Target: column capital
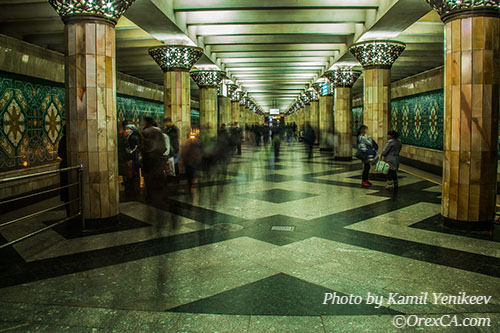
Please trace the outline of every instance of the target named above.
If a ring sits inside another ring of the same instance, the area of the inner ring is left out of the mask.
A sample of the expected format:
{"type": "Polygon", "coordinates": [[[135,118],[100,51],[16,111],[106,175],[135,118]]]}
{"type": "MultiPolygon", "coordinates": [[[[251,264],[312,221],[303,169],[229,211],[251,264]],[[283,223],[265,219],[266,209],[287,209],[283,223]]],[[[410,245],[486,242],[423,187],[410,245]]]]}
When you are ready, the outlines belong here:
{"type": "Polygon", "coordinates": [[[135,1],[136,0],[55,0],[48,0],[49,3],[61,17],[64,23],[74,20],[102,20],[115,25],[118,20],[135,1]]]}
{"type": "Polygon", "coordinates": [[[247,101],[248,97],[245,92],[244,94],[243,91],[239,101],[239,105],[242,106],[246,106],[247,101]]]}
{"type": "Polygon", "coordinates": [[[406,48],[406,44],[396,41],[376,40],[372,40],[353,44],[349,49],[355,58],[360,62],[364,69],[377,68],[385,68],[390,69],[392,65],[406,48]]]}
{"type": "Polygon", "coordinates": [[[313,101],[317,101],[319,100],[318,95],[318,93],[313,89],[309,90],[308,89],[305,93],[311,102],[313,101]]]}
{"type": "Polygon", "coordinates": [[[426,0],[433,9],[440,15],[443,22],[446,22],[457,17],[484,16],[493,16],[500,17],[500,0],[463,0],[459,1],[455,0],[426,0]]]}
{"type": "Polygon", "coordinates": [[[211,88],[209,87],[215,88],[219,86],[219,85],[226,76],[226,72],[219,70],[194,70],[190,72],[193,81],[198,85],[199,88],[211,88]]]}
{"type": "Polygon", "coordinates": [[[178,71],[189,72],[192,67],[199,59],[203,53],[203,49],[198,47],[183,45],[164,45],[166,46],[161,46],[150,48],[149,51],[150,56],[154,59],[164,72],[171,71],[178,71]]]}
{"type": "Polygon", "coordinates": [[[251,109],[254,104],[254,102],[249,98],[246,99],[245,107],[249,109],[251,109]]]}
{"type": "Polygon", "coordinates": [[[305,105],[309,105],[311,101],[309,96],[305,93],[304,93],[300,95],[300,99],[303,104],[305,105]]]}
{"type": "Polygon", "coordinates": [[[233,83],[225,85],[227,86],[228,95],[231,96],[232,96],[235,91],[239,88],[237,84],[234,84],[233,83]]]}
{"type": "Polygon", "coordinates": [[[321,82],[316,82],[312,84],[312,88],[317,92],[319,96],[322,96],[322,89],[324,82],[323,83],[321,82]]]}
{"type": "Polygon", "coordinates": [[[234,102],[238,102],[242,99],[243,95],[243,93],[240,89],[240,91],[235,91],[230,95],[231,97],[231,101],[234,102]]]}
{"type": "Polygon", "coordinates": [[[327,71],[323,74],[329,81],[333,87],[346,87],[351,88],[360,76],[362,73],[361,71],[349,69],[337,69],[335,70],[327,71]]]}

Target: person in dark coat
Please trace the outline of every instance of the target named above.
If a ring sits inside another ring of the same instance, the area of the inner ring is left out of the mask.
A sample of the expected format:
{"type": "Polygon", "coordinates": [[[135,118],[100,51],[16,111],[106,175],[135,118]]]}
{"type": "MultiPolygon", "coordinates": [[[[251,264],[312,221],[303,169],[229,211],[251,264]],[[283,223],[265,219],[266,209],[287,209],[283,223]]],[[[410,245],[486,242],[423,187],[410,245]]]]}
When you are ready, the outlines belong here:
{"type": "Polygon", "coordinates": [[[358,130],[358,142],[357,140],[358,150],[357,157],[361,159],[363,163],[362,181],[361,186],[365,188],[371,187],[372,183],[368,179],[371,165],[375,164],[378,158],[376,153],[378,148],[376,144],[372,138],[370,138],[367,132],[369,128],[365,125],[362,125],[358,130]]]}
{"type": "Polygon", "coordinates": [[[309,123],[307,123],[305,129],[304,133],[304,137],[303,139],[307,149],[308,157],[310,159],[312,158],[313,152],[313,147],[316,137],[315,131],[309,123]]]}
{"type": "Polygon", "coordinates": [[[272,138],[273,148],[275,159],[276,160],[280,159],[279,158],[280,150],[282,135],[283,135],[281,127],[276,127],[272,128],[272,135],[271,133],[272,138]]]}
{"type": "Polygon", "coordinates": [[[387,184],[385,188],[390,191],[397,190],[398,186],[397,171],[399,167],[400,159],[399,155],[402,148],[402,142],[398,139],[399,135],[397,131],[392,130],[388,132],[388,141],[385,146],[381,154],[383,160],[388,163],[390,167],[388,173],[387,184]]]}
{"type": "Polygon", "coordinates": [[[170,154],[171,157],[174,157],[174,159],[177,159],[179,151],[179,128],[173,123],[171,118],[167,117],[164,121],[165,128],[163,129],[163,133],[168,135],[170,142],[171,149],[170,154]]]}
{"type": "Polygon", "coordinates": [[[146,187],[146,192],[149,199],[160,192],[164,183],[164,165],[165,161],[164,157],[164,153],[167,149],[165,141],[164,135],[151,117],[145,117],[144,120],[145,125],[142,131],[142,142],[141,146],[142,158],[142,169],[146,187]]]}
{"type": "Polygon", "coordinates": [[[236,150],[236,155],[241,155],[242,134],[242,130],[236,121],[230,128],[230,132],[231,140],[233,146],[236,150]]]}
{"type": "Polygon", "coordinates": [[[138,130],[134,125],[127,122],[123,122],[123,131],[120,136],[119,151],[119,165],[120,175],[122,176],[127,198],[132,198],[139,190],[140,181],[139,170],[139,156],[141,144],[141,136],[138,130]]]}

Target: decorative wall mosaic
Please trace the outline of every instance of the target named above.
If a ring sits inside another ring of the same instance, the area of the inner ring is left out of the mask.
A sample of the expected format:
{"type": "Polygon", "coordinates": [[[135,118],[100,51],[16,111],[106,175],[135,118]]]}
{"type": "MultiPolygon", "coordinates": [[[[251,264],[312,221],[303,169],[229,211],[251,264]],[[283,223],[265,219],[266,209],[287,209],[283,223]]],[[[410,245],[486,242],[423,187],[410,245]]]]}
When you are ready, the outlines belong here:
{"type": "Polygon", "coordinates": [[[120,126],[123,121],[127,120],[134,124],[137,128],[141,128],[144,124],[143,121],[145,117],[152,117],[161,127],[163,124],[164,106],[163,102],[159,102],[125,95],[117,94],[117,111],[118,113],[117,118],[120,126]]]}
{"type": "MultiPolygon", "coordinates": [[[[0,72],[0,171],[4,171],[23,167],[43,164],[57,159],[57,149],[64,125],[65,91],[63,84],[8,73],[0,72]]],[[[137,126],[142,128],[144,117],[151,116],[161,127],[163,120],[163,103],[156,101],[118,94],[117,99],[117,107],[119,126],[124,119],[129,120],[137,126]]],[[[199,127],[199,111],[192,109],[191,114],[192,127],[199,127]]]]}
{"type": "MultiPolygon", "coordinates": [[[[138,128],[142,128],[144,124],[143,121],[145,117],[152,117],[161,128],[163,126],[164,110],[164,104],[160,102],[146,99],[143,99],[126,95],[117,94],[117,107],[118,117],[117,117],[120,127],[123,120],[129,120],[138,128]]],[[[191,108],[191,124],[193,128],[199,128],[199,111],[191,108]]]]}
{"type": "Polygon", "coordinates": [[[65,91],[62,85],[52,82],[10,74],[1,72],[0,77],[0,170],[14,169],[24,166],[39,165],[57,159],[57,149],[64,121],[64,103],[65,91]]]}
{"type": "Polygon", "coordinates": [[[355,137],[357,134],[357,132],[359,128],[363,123],[363,107],[361,106],[357,107],[352,108],[352,133],[355,137]]]}
{"type": "Polygon", "coordinates": [[[434,149],[443,150],[443,139],[444,97],[443,90],[437,90],[421,94],[399,98],[391,101],[391,128],[397,131],[400,135],[401,141],[405,144],[434,149]]]}

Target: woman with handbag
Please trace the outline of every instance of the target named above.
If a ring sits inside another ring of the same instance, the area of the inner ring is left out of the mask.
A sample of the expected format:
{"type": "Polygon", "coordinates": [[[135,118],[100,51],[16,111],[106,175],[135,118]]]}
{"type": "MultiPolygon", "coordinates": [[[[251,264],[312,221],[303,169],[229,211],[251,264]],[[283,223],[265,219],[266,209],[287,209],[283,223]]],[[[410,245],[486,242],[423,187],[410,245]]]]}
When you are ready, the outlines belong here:
{"type": "Polygon", "coordinates": [[[358,131],[358,151],[355,156],[361,160],[362,160],[364,167],[363,166],[362,181],[361,186],[365,188],[371,187],[372,185],[368,180],[369,173],[371,165],[375,163],[378,159],[377,154],[378,146],[376,142],[368,136],[367,132],[368,128],[366,125],[362,125],[358,131]]]}
{"type": "Polygon", "coordinates": [[[402,142],[398,139],[399,135],[396,131],[392,130],[388,132],[388,141],[385,146],[381,154],[382,159],[389,164],[389,168],[387,182],[385,189],[390,191],[397,190],[398,186],[397,171],[399,167],[400,159],[399,155],[402,147],[402,142]]]}

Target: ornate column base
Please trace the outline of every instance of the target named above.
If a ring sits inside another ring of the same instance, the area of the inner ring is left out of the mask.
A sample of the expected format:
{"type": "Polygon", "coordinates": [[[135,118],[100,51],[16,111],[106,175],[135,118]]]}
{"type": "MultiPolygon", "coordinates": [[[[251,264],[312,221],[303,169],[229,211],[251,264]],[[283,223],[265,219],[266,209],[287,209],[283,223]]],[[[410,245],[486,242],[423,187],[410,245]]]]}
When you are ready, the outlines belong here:
{"type": "Polygon", "coordinates": [[[475,221],[473,224],[469,221],[462,221],[450,219],[445,217],[441,215],[443,225],[451,229],[455,229],[465,231],[489,231],[493,232],[494,225],[493,221],[475,221]]]}

